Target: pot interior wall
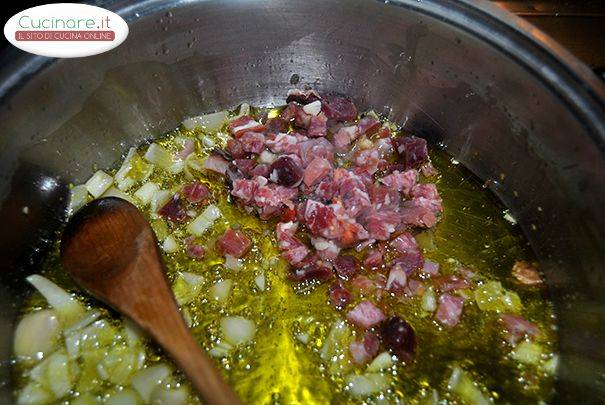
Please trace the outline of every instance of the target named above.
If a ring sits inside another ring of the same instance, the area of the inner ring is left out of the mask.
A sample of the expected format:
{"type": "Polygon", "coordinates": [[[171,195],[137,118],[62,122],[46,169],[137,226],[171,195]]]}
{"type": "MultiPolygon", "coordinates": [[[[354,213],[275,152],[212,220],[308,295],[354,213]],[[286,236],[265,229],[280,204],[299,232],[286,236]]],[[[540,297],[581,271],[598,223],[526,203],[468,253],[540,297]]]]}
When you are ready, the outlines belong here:
{"type": "MultiPolygon", "coordinates": [[[[131,20],[129,37],[123,45],[108,53],[83,59],[50,61],[19,55],[13,66],[26,61],[35,74],[26,75],[3,96],[0,115],[3,130],[0,134],[0,218],[6,226],[0,232],[5,268],[1,298],[3,337],[0,346],[2,359],[9,358],[11,330],[19,299],[25,289],[20,280],[35,268],[38,241],[51,239],[62,217],[68,182],[83,182],[96,168],[112,165],[131,146],[149,140],[177,126],[185,117],[237,105],[243,100],[258,105],[280,105],[287,89],[304,86],[351,95],[362,109],[370,107],[446,149],[483,180],[491,180],[491,189],[508,205],[530,240],[548,276],[549,286],[556,302],[562,355],[558,393],[560,400],[578,395],[596,400],[604,396],[605,351],[603,313],[603,236],[605,225],[597,203],[605,201],[604,159],[595,139],[603,139],[603,123],[588,123],[571,101],[509,49],[504,49],[478,25],[455,23],[466,18],[483,18],[471,8],[454,2],[404,2],[400,4],[365,1],[310,1],[300,2],[278,1],[212,1],[188,2],[173,8],[171,2],[131,5],[117,2],[113,7],[131,20]],[[448,6],[448,19],[431,15],[448,6]],[[25,204],[31,209],[26,217],[20,210],[25,204]]],[[[494,32],[507,30],[492,22],[494,32]]],[[[2,368],[6,382],[8,366],[2,368]]]]}

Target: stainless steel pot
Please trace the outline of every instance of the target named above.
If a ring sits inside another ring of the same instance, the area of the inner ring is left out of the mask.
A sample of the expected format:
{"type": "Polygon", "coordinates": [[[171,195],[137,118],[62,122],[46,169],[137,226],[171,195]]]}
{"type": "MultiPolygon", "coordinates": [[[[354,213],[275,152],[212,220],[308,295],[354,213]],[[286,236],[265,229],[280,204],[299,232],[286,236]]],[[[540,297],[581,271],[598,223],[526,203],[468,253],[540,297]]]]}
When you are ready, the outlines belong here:
{"type": "Polygon", "coordinates": [[[67,183],[84,181],[96,167],[112,165],[129,146],[162,134],[187,116],[234,106],[243,100],[262,105],[283,103],[285,91],[294,84],[351,95],[362,108],[371,107],[445,148],[479,177],[486,180],[519,221],[544,267],[557,307],[561,357],[557,401],[602,402],[605,398],[605,238],[605,217],[602,212],[605,201],[605,88],[588,69],[537,29],[491,5],[468,0],[381,1],[343,0],[155,1],[108,1],[104,5],[129,20],[130,34],[124,45],[108,53],[83,59],[54,60],[13,52],[3,55],[0,82],[0,237],[2,272],[0,319],[3,331],[0,343],[4,396],[10,403],[9,355],[15,313],[26,290],[20,280],[33,270],[62,222],[67,183]]]}

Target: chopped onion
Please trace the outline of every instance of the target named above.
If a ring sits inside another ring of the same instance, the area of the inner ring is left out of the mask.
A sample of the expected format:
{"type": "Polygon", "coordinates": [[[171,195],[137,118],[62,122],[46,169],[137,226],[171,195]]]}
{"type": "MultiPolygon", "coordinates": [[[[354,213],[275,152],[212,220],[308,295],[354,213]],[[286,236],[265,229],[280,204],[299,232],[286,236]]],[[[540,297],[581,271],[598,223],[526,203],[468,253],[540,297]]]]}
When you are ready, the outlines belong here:
{"type": "Polygon", "coordinates": [[[429,312],[434,312],[437,307],[436,296],[432,287],[428,287],[425,291],[422,297],[422,309],[429,312]]]}
{"type": "Polygon", "coordinates": [[[202,143],[205,147],[212,148],[216,145],[215,141],[211,138],[208,136],[203,136],[202,139],[202,143]]]}
{"type": "Polygon", "coordinates": [[[187,228],[191,233],[195,235],[200,236],[212,226],[217,219],[221,217],[221,213],[218,207],[213,204],[211,204],[206,207],[204,211],[187,226],[187,228]]]}
{"type": "Polygon", "coordinates": [[[472,404],[483,405],[487,405],[491,402],[485,397],[481,391],[475,384],[467,373],[459,367],[457,365],[453,370],[449,380],[448,381],[448,389],[456,394],[464,401],[472,404]]]}
{"type": "Polygon", "coordinates": [[[111,187],[103,193],[101,197],[117,197],[132,203],[134,202],[132,198],[127,194],[115,187],[111,187]]]}
{"type": "Polygon", "coordinates": [[[557,355],[553,355],[551,359],[547,360],[543,365],[543,367],[542,367],[544,371],[550,374],[555,374],[556,371],[559,363],[559,359],[557,355]]]}
{"type": "Polygon", "coordinates": [[[183,171],[186,165],[185,161],[181,159],[176,159],[172,164],[168,170],[173,174],[177,174],[183,171]]]}
{"type": "Polygon", "coordinates": [[[246,115],[250,115],[250,105],[247,103],[242,103],[239,108],[238,117],[246,115]]]}
{"type": "Polygon", "coordinates": [[[82,317],[85,311],[83,306],[73,297],[67,292],[43,276],[35,274],[36,275],[31,275],[26,278],[45,298],[48,302],[50,306],[54,308],[61,322],[64,326],[68,326],[82,317]]]}
{"type": "Polygon", "coordinates": [[[187,403],[189,393],[185,387],[173,388],[169,388],[162,386],[157,386],[152,392],[150,400],[150,404],[155,405],[183,405],[187,403]]]}
{"type": "Polygon", "coordinates": [[[170,169],[174,163],[174,158],[172,154],[167,150],[161,146],[155,143],[152,143],[147,150],[144,156],[146,160],[166,170],[170,169]]]}
{"type": "Polygon", "coordinates": [[[270,164],[274,162],[277,158],[277,155],[268,151],[269,150],[263,150],[260,155],[259,159],[261,163],[270,164]]]}
{"type": "Polygon", "coordinates": [[[541,346],[535,343],[527,341],[523,341],[517,345],[517,347],[513,350],[511,354],[513,358],[520,362],[527,364],[538,365],[540,362],[543,352],[541,346]]]}
{"type": "Polygon", "coordinates": [[[177,279],[173,285],[173,289],[177,302],[181,305],[191,302],[196,299],[201,292],[201,288],[204,281],[204,277],[193,273],[183,272],[179,272],[177,279]]]}
{"type": "Polygon", "coordinates": [[[115,345],[110,347],[106,354],[98,365],[98,369],[102,369],[106,374],[105,379],[114,384],[123,385],[129,383],[132,377],[139,367],[139,357],[138,352],[124,345],[115,345]]]}
{"type": "Polygon", "coordinates": [[[303,106],[303,111],[308,114],[310,115],[317,116],[321,111],[321,101],[317,100],[303,106]]]}
{"type": "Polygon", "coordinates": [[[210,296],[214,299],[220,302],[225,302],[228,298],[230,294],[233,284],[233,280],[228,279],[217,282],[210,289],[210,296]]]}
{"type": "Polygon", "coordinates": [[[177,241],[173,236],[169,235],[164,240],[162,245],[162,249],[166,252],[169,253],[173,253],[179,250],[179,245],[177,241]]]}
{"type": "Polygon", "coordinates": [[[135,191],[134,195],[144,206],[148,205],[151,201],[154,194],[160,190],[159,186],[155,183],[151,182],[147,182],[140,187],[137,191],[135,191]]]}
{"type": "Polygon", "coordinates": [[[367,373],[362,375],[349,375],[346,380],[349,389],[352,394],[356,396],[366,396],[384,391],[389,387],[389,378],[385,375],[377,373],[367,373]]]}
{"type": "Polygon", "coordinates": [[[69,403],[71,405],[98,405],[100,401],[96,399],[96,397],[89,393],[80,393],[77,398],[76,398],[69,403]]]}
{"type": "Polygon", "coordinates": [[[170,369],[166,364],[160,363],[146,368],[137,372],[135,376],[132,378],[131,383],[132,387],[137,391],[145,403],[149,403],[153,390],[172,373],[170,369]]]}
{"type": "Polygon", "coordinates": [[[306,333],[300,333],[296,335],[297,341],[298,339],[301,343],[306,344],[308,343],[310,338],[308,334],[306,333]]]}
{"type": "Polygon", "coordinates": [[[113,178],[102,170],[98,170],[97,172],[93,174],[85,184],[88,191],[94,198],[97,198],[103,194],[113,183],[113,178]]]}
{"type": "Polygon", "coordinates": [[[233,345],[237,345],[246,343],[252,340],[256,331],[256,327],[253,321],[239,316],[234,316],[230,317],[221,318],[220,324],[221,330],[227,342],[233,345]]]}
{"type": "Polygon", "coordinates": [[[28,357],[32,358],[46,355],[53,348],[60,333],[60,329],[58,320],[55,311],[46,309],[34,312],[26,315],[22,318],[17,327],[14,334],[14,354],[19,357],[28,357]]]}
{"type": "Polygon", "coordinates": [[[134,390],[126,388],[120,391],[116,391],[110,394],[108,398],[104,402],[105,405],[139,405],[141,401],[139,396],[134,390]]]}
{"type": "Polygon", "coordinates": [[[152,196],[150,202],[150,206],[151,212],[155,213],[161,209],[170,199],[172,197],[172,193],[167,190],[157,190],[152,196]]]}
{"type": "Polygon", "coordinates": [[[522,308],[522,303],[517,293],[505,289],[499,281],[490,281],[477,287],[474,293],[475,300],[480,310],[485,311],[508,312],[519,312],[522,308]]]}
{"type": "Polygon", "coordinates": [[[257,287],[260,291],[264,291],[266,287],[266,280],[265,275],[263,272],[255,277],[255,283],[257,287]]]}
{"type": "Polygon", "coordinates": [[[86,313],[81,319],[74,323],[72,325],[65,329],[65,336],[73,332],[84,328],[92,323],[97,320],[101,314],[98,310],[93,310],[86,313]]]}
{"type": "Polygon", "coordinates": [[[124,180],[127,176],[132,167],[131,161],[136,153],[136,148],[132,147],[129,150],[125,158],[124,159],[120,168],[116,173],[114,177],[118,183],[124,180]]]}
{"type": "Polygon", "coordinates": [[[215,346],[211,349],[209,350],[209,354],[213,357],[219,358],[227,356],[229,352],[232,348],[232,346],[226,342],[220,342],[215,346]]]}
{"type": "Polygon", "coordinates": [[[48,358],[48,362],[46,372],[46,381],[51,390],[54,394],[56,398],[60,398],[69,393],[73,385],[73,377],[71,374],[69,360],[67,356],[64,352],[56,352],[48,358]]]}
{"type": "Polygon", "coordinates": [[[136,182],[136,180],[130,177],[127,177],[122,180],[118,182],[116,180],[117,188],[122,191],[126,191],[130,189],[136,182]]]}
{"type": "Polygon", "coordinates": [[[228,111],[221,111],[194,117],[188,118],[183,121],[183,125],[186,129],[191,130],[197,128],[201,128],[208,132],[213,132],[219,130],[223,125],[228,117],[228,111]]]}
{"type": "Polygon", "coordinates": [[[389,352],[382,352],[367,366],[367,371],[373,372],[377,372],[390,367],[394,364],[392,356],[389,352]]]}
{"type": "Polygon", "coordinates": [[[242,264],[241,260],[231,255],[226,254],[225,257],[225,262],[224,264],[225,268],[235,271],[237,271],[241,270],[242,266],[242,264]]]}
{"type": "Polygon", "coordinates": [[[70,191],[70,198],[67,210],[68,212],[68,216],[71,216],[88,202],[89,198],[89,193],[86,185],[79,185],[74,187],[70,191]]]}
{"type": "Polygon", "coordinates": [[[17,405],[36,405],[41,404],[50,403],[53,398],[49,392],[42,387],[39,383],[35,382],[31,382],[21,390],[18,395],[17,400],[17,405]]]}
{"type": "Polygon", "coordinates": [[[130,346],[136,346],[141,343],[144,333],[139,326],[134,323],[133,321],[128,318],[123,318],[124,331],[126,340],[130,346]]]}

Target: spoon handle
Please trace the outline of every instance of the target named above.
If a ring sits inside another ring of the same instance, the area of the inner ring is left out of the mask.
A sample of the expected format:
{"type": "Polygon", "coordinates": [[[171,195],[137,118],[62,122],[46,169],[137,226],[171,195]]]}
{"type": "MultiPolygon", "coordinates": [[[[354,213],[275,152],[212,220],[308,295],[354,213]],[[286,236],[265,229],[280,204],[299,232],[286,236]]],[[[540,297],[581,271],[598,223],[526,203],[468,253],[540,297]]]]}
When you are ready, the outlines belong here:
{"type": "Polygon", "coordinates": [[[240,404],[239,400],[231,388],[225,383],[213,362],[202,350],[182,318],[173,294],[165,275],[164,265],[159,258],[156,246],[148,246],[149,250],[156,251],[156,254],[140,255],[129,267],[125,274],[128,279],[120,282],[124,286],[139,285],[137,294],[128,294],[132,298],[126,302],[123,298],[115,305],[152,336],[174,360],[179,367],[186,375],[205,403],[212,404],[240,404]]]}

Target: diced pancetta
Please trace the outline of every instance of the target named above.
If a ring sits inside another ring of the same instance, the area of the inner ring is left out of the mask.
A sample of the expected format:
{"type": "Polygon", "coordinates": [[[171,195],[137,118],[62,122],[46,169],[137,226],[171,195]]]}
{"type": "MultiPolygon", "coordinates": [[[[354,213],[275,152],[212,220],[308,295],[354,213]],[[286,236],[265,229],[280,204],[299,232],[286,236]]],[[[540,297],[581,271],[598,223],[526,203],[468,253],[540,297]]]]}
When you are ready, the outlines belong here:
{"type": "Polygon", "coordinates": [[[455,296],[445,293],[447,294],[442,294],[439,298],[439,304],[436,312],[435,317],[440,323],[447,327],[452,327],[456,326],[459,322],[463,307],[464,301],[462,297],[455,296]]]}
{"type": "Polygon", "coordinates": [[[303,182],[308,186],[310,186],[320,181],[324,178],[331,172],[333,168],[331,163],[326,159],[321,157],[317,157],[308,164],[304,170],[303,182]]]}
{"type": "Polygon", "coordinates": [[[244,232],[229,228],[217,241],[217,246],[221,253],[230,255],[239,258],[243,257],[250,249],[252,245],[252,242],[248,236],[244,232]]]}
{"type": "Polygon", "coordinates": [[[372,327],[383,321],[386,317],[382,311],[372,303],[370,301],[364,300],[357,305],[350,311],[348,312],[346,316],[348,320],[357,326],[367,329],[372,327]]]}
{"type": "Polygon", "coordinates": [[[265,138],[262,133],[247,131],[239,139],[240,143],[241,142],[243,150],[248,153],[259,154],[264,150],[265,138]]]}
{"type": "Polygon", "coordinates": [[[231,133],[237,138],[238,138],[246,132],[248,131],[257,132],[262,132],[265,130],[265,126],[256,121],[250,116],[245,115],[240,117],[239,117],[230,122],[228,126],[231,133]]]}

